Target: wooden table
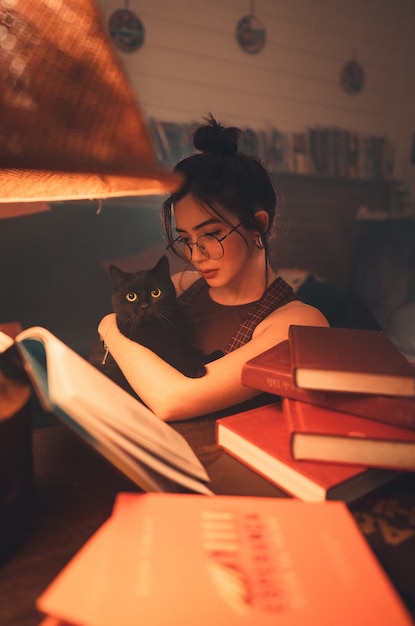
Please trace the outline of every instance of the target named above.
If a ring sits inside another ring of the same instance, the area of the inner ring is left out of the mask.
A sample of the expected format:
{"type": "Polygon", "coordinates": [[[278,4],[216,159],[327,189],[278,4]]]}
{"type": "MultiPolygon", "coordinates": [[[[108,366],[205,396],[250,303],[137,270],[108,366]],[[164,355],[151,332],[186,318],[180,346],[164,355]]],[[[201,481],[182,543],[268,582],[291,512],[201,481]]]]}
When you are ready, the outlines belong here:
{"type": "MultiPolygon", "coordinates": [[[[110,514],[116,493],[123,490],[138,491],[134,486],[81,442],[64,427],[58,426],[35,430],[33,435],[35,489],[35,513],[32,527],[24,543],[0,568],[0,626],[33,626],[39,624],[42,616],[35,610],[34,601],[69,560],[110,514]]],[[[194,420],[175,423],[174,427],[186,437],[210,475],[212,489],[216,494],[253,495],[280,497],[287,495],[219,449],[215,443],[214,431],[215,417],[209,416],[194,420]]],[[[411,537],[407,548],[404,544],[400,563],[395,563],[387,550],[379,544],[379,533],[373,531],[375,524],[372,514],[378,504],[372,498],[356,507],[356,513],[365,523],[370,525],[368,538],[388,573],[414,615],[415,593],[412,580],[415,569],[415,539],[411,537]]],[[[415,476],[407,473],[400,483],[390,485],[376,497],[385,500],[403,498],[408,511],[415,511],[415,476]]],[[[412,513],[412,529],[415,536],[414,513],[412,513]]]]}

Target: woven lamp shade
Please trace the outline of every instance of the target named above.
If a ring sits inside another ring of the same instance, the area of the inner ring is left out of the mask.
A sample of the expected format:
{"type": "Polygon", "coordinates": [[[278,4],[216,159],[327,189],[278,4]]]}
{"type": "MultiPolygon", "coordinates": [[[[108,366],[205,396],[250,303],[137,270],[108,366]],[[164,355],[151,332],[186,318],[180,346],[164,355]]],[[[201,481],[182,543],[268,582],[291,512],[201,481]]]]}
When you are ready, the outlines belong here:
{"type": "Polygon", "coordinates": [[[58,200],[159,194],[170,192],[181,183],[178,177],[160,167],[156,160],[149,134],[137,102],[112,48],[102,24],[101,16],[92,0],[0,0],[0,73],[2,80],[0,95],[0,202],[15,202],[40,200],[58,200]]]}

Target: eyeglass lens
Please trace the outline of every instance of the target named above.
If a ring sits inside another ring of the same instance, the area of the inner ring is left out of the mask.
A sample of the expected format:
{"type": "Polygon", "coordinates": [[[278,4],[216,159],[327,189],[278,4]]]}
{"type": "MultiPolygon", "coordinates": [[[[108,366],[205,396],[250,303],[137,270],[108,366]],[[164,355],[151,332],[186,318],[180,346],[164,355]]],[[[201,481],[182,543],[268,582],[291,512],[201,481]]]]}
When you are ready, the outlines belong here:
{"type": "Polygon", "coordinates": [[[212,260],[218,260],[222,258],[224,254],[224,250],[222,242],[230,235],[240,227],[242,223],[240,223],[235,226],[225,235],[219,239],[215,235],[211,234],[202,235],[194,242],[189,242],[180,238],[170,243],[168,247],[173,249],[177,256],[186,261],[191,261],[193,246],[197,246],[201,253],[212,260]]]}
{"type": "Polygon", "coordinates": [[[201,235],[194,244],[179,240],[174,245],[176,250],[180,256],[186,260],[190,260],[192,256],[193,246],[197,246],[201,253],[208,258],[215,260],[222,258],[224,251],[222,244],[214,235],[201,235]]]}

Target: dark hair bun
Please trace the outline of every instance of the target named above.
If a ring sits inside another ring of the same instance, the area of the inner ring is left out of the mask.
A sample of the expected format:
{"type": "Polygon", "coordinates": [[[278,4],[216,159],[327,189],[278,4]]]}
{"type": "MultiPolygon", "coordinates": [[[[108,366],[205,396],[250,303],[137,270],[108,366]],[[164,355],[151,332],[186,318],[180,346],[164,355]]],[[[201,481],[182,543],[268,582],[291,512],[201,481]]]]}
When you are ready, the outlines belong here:
{"type": "Polygon", "coordinates": [[[207,125],[201,126],[197,129],[194,135],[193,140],[194,147],[201,152],[210,152],[225,155],[232,155],[237,153],[238,147],[238,139],[241,133],[240,129],[233,127],[225,128],[212,117],[214,116],[209,116],[207,125]]]}

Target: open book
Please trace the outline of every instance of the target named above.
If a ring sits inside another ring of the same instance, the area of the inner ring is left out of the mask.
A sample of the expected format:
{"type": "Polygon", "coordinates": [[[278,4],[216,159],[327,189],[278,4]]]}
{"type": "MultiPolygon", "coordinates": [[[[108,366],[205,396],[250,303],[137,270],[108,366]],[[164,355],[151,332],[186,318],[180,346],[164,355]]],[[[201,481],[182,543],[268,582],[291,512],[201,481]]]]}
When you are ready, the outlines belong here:
{"type": "Polygon", "coordinates": [[[14,340],[0,331],[0,354],[15,360],[17,349],[21,357],[22,363],[45,410],[54,414],[66,425],[133,482],[145,491],[177,492],[188,491],[211,495],[211,491],[206,485],[209,478],[204,468],[185,439],[169,425],[158,418],[144,405],[122,389],[46,329],[39,327],[33,327],[20,332],[14,340]]]}

